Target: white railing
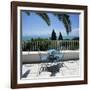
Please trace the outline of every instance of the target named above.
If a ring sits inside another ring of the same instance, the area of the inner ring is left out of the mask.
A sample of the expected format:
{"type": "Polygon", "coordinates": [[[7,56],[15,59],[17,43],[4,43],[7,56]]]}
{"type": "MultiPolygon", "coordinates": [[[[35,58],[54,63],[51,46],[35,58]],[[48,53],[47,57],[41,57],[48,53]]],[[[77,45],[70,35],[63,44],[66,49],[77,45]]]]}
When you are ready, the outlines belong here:
{"type": "Polygon", "coordinates": [[[22,43],[22,47],[23,51],[38,51],[38,50],[42,51],[46,51],[46,50],[50,49],[54,48],[52,49],[65,50],[75,50],[79,49],[79,40],[47,40],[43,41],[32,41],[24,42],[22,43]]]}

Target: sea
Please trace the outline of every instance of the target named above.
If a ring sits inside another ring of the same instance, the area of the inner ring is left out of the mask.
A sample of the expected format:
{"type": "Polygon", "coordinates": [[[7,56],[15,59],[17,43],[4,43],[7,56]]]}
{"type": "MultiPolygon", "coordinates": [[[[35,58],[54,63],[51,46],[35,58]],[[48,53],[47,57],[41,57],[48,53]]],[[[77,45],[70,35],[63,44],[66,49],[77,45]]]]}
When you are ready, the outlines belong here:
{"type": "MultiPolygon", "coordinates": [[[[23,36],[22,39],[24,41],[31,40],[33,37],[33,39],[38,38],[42,38],[45,39],[43,38],[47,39],[45,38],[49,39],[49,37],[39,37],[33,36],[35,37],[27,36],[23,36]]],[[[63,40],[71,40],[77,36],[63,36],[63,40]]]]}

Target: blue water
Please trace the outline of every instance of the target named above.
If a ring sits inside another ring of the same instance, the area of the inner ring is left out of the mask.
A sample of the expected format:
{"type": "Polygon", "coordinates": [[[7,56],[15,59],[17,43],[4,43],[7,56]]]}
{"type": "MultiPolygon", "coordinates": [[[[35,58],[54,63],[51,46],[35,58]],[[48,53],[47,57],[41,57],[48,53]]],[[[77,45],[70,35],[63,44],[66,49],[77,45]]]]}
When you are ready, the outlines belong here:
{"type": "MultiPolygon", "coordinates": [[[[33,37],[29,36],[23,36],[22,39],[24,41],[31,40],[32,38],[33,37]]],[[[72,40],[75,36],[63,36],[63,39],[68,39],[72,40]]],[[[42,36],[44,37],[39,37],[42,38],[46,38],[44,39],[49,38],[49,37],[42,36]]],[[[34,38],[33,36],[34,40],[35,38],[39,38],[38,36],[34,36],[34,38]]]]}
{"type": "Polygon", "coordinates": [[[23,37],[22,38],[23,41],[31,40],[31,37],[29,36],[25,36],[23,37]]]}

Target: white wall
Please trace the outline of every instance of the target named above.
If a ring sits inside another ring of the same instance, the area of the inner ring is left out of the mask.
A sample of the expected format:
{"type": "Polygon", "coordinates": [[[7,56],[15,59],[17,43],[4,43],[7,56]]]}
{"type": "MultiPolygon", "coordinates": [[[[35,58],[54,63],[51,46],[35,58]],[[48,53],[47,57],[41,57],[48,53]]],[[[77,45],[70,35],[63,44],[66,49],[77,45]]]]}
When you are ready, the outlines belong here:
{"type": "MultiPolygon", "coordinates": [[[[12,0],[0,0],[0,90],[10,90],[10,1],[12,0]]],[[[40,1],[42,2],[51,3],[55,3],[70,4],[77,4],[84,5],[88,5],[88,10],[89,8],[88,12],[89,10],[88,16],[90,16],[90,0],[18,0],[21,1],[31,1],[36,2],[34,1],[40,2],[40,1]]],[[[64,90],[73,90],[71,89],[76,90],[90,90],[90,77],[89,78],[89,84],[87,85],[79,85],[67,86],[55,87],[51,88],[53,87],[39,88],[34,88],[31,90],[49,90],[51,89],[54,90],[54,89],[61,90],[59,89],[64,90]]],[[[89,62],[88,68],[90,68],[90,57],[89,55],[88,64],[89,62]]],[[[90,26],[89,24],[88,31],[89,29],[88,34],[90,34],[90,26]]],[[[90,76],[90,69],[89,71],[88,69],[88,76],[90,76]]],[[[88,21],[89,19],[88,23],[90,23],[90,17],[88,17],[88,21]]],[[[90,41],[89,39],[88,45],[89,44],[88,46],[90,46],[90,41]]],[[[87,49],[90,50],[90,47],[87,49]]],[[[21,89],[24,90],[26,89],[21,89]]],[[[90,36],[88,37],[90,38],[90,36]]],[[[89,52],[90,54],[90,51],[89,52]]]]}

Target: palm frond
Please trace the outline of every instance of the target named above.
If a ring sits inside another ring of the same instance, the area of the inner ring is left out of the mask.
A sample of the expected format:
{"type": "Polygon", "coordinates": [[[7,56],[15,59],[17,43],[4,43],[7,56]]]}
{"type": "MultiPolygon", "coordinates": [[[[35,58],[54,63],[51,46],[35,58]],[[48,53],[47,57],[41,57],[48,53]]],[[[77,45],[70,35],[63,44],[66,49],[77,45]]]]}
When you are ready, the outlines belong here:
{"type": "MultiPolygon", "coordinates": [[[[43,13],[39,12],[36,12],[36,14],[42,18],[47,24],[49,27],[50,23],[50,20],[47,14],[42,12],[43,13]]],[[[28,15],[30,15],[30,11],[26,11],[25,9],[25,13],[28,15]]]]}
{"type": "Polygon", "coordinates": [[[66,29],[67,34],[69,34],[70,31],[71,33],[71,22],[69,16],[70,15],[64,14],[53,14],[58,17],[59,21],[62,21],[66,29]]]}
{"type": "Polygon", "coordinates": [[[24,12],[29,16],[30,15],[30,11],[26,10],[24,12]]]}
{"type": "Polygon", "coordinates": [[[71,22],[69,16],[70,15],[64,14],[63,17],[63,21],[64,25],[66,28],[67,35],[70,31],[71,33],[71,22]]]}
{"type": "Polygon", "coordinates": [[[45,13],[37,12],[36,14],[42,18],[48,25],[49,27],[50,23],[50,20],[47,14],[45,13]]]}

